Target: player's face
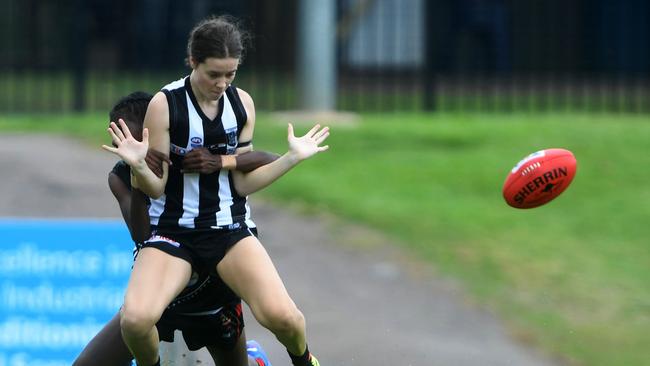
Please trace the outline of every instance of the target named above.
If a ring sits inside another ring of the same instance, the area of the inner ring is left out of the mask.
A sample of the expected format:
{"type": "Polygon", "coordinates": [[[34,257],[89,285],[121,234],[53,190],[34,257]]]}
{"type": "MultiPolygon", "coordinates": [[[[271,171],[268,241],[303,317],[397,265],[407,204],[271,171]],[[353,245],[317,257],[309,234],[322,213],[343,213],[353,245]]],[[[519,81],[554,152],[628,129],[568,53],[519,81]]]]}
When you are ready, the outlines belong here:
{"type": "Polygon", "coordinates": [[[239,62],[239,58],[207,58],[204,62],[200,63],[192,62],[194,78],[192,82],[205,99],[210,100],[217,100],[222,96],[226,89],[232,82],[235,77],[239,62]]]}

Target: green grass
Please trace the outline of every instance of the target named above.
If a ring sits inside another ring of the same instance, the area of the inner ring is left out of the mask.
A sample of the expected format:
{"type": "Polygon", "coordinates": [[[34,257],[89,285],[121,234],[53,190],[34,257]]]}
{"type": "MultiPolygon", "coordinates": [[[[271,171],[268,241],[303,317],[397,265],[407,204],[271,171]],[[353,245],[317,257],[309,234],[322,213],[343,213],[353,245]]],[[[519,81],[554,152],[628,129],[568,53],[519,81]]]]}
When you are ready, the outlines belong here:
{"type": "MultiPolygon", "coordinates": [[[[277,200],[301,202],[372,226],[389,234],[415,255],[429,261],[443,273],[461,279],[475,296],[507,319],[515,334],[548,350],[584,365],[641,365],[650,360],[650,250],[649,244],[650,192],[648,188],[650,156],[647,152],[650,130],[646,116],[596,115],[460,115],[385,114],[366,115],[358,128],[334,128],[330,139],[331,151],[304,164],[268,189],[267,196],[277,200]],[[555,201],[534,210],[517,210],[506,206],[501,196],[501,187],[507,174],[519,159],[534,151],[551,147],[563,147],[572,150],[578,158],[578,173],[571,187],[555,201]]],[[[284,129],[263,120],[258,123],[256,148],[283,151],[284,129]]]]}
{"type": "Polygon", "coordinates": [[[23,133],[48,133],[71,136],[78,138],[92,144],[98,145],[110,142],[106,129],[108,128],[108,113],[76,114],[72,113],[55,115],[43,114],[23,115],[25,114],[7,115],[0,115],[0,131],[6,132],[23,133]]]}
{"type": "MultiPolygon", "coordinates": [[[[488,114],[387,114],[363,115],[360,125],[333,127],[328,152],[306,162],[262,193],[265,198],[333,213],[345,220],[364,223],[386,233],[413,255],[430,262],[440,273],[460,279],[476,300],[495,310],[509,325],[515,336],[580,365],[643,365],[650,359],[650,244],[650,193],[648,182],[650,127],[646,116],[558,114],[488,114]],[[509,170],[521,158],[535,150],[558,146],[572,150],[578,159],[578,172],[572,186],[557,200],[534,210],[515,210],[506,205],[501,196],[501,186],[509,170]]],[[[42,116],[0,117],[0,130],[21,130],[72,133],[96,144],[107,141],[105,115],[42,116]]],[[[286,127],[263,113],[258,117],[255,148],[281,152],[286,149],[286,127]]],[[[303,133],[307,126],[299,126],[296,132],[303,133]]]]}

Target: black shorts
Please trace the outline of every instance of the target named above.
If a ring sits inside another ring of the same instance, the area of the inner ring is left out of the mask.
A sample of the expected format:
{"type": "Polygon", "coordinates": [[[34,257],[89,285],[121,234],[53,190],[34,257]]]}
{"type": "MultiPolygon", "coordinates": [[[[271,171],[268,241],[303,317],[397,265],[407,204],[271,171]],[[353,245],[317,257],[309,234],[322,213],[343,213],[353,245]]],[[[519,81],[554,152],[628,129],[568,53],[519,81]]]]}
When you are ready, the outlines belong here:
{"type": "Polygon", "coordinates": [[[180,330],[189,349],[193,351],[206,346],[212,346],[231,351],[237,342],[244,328],[241,300],[223,281],[216,272],[216,266],[228,249],[244,238],[252,235],[257,236],[256,228],[240,228],[233,230],[219,230],[167,233],[156,230],[150,239],[139,247],[154,247],[174,256],[188,261],[192,266],[193,273],[189,284],[172,302],[164,312],[157,325],[160,341],[174,342],[174,330],[180,330]]]}
{"type": "Polygon", "coordinates": [[[237,300],[210,311],[203,312],[185,313],[172,308],[165,311],[156,326],[158,330],[160,340],[168,342],[173,342],[174,338],[174,331],[177,329],[181,331],[184,340],[189,350],[194,351],[206,346],[217,347],[224,350],[232,350],[235,346],[244,329],[244,321],[242,309],[241,300],[237,300]]]}
{"type": "Polygon", "coordinates": [[[185,260],[191,264],[193,269],[200,274],[216,274],[216,266],[223,258],[228,250],[234,245],[243,239],[249,236],[257,236],[256,229],[242,226],[236,229],[193,230],[171,231],[167,231],[159,228],[155,230],[150,238],[142,244],[142,247],[149,247],[156,248],[171,255],[185,260]]]}

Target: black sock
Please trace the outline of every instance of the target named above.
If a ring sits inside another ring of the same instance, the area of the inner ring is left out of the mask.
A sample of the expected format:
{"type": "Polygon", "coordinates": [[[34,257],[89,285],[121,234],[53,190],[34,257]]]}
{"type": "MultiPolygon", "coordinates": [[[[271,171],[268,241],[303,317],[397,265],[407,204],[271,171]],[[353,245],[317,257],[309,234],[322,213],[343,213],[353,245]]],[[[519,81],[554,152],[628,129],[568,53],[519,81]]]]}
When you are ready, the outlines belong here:
{"type": "Polygon", "coordinates": [[[297,356],[293,355],[292,353],[287,350],[288,353],[294,366],[311,366],[310,354],[307,345],[305,351],[303,355],[297,356]]]}

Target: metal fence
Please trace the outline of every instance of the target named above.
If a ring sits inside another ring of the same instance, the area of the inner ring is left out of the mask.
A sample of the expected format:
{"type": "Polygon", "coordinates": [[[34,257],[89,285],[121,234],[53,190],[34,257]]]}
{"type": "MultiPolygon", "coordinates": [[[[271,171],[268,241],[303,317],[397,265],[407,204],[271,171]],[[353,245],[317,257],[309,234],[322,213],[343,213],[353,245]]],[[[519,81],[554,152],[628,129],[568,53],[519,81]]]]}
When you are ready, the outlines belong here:
{"type": "MultiPolygon", "coordinates": [[[[359,111],[427,110],[526,111],[604,111],[634,113],[650,113],[650,1],[639,0],[337,0],[337,109],[359,111]]],[[[0,0],[0,50],[0,112],[60,112],[80,110],[107,110],[118,97],[134,90],[156,91],[163,85],[189,72],[184,63],[187,34],[194,23],[209,14],[229,13],[242,19],[255,37],[235,83],[250,92],[261,110],[284,110],[300,108],[296,63],[299,8],[310,0],[221,1],[199,0],[184,2],[169,0],[0,0]]]]}

